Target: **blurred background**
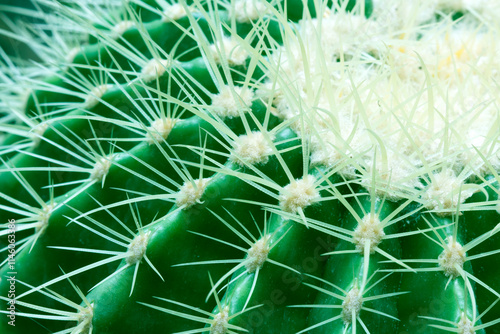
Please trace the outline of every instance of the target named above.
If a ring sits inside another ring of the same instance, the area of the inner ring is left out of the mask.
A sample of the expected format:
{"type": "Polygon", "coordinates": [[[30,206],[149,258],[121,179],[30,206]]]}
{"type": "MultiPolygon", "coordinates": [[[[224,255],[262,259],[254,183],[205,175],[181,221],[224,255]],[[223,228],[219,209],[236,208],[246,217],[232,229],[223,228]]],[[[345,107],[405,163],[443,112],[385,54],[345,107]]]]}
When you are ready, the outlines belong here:
{"type": "Polygon", "coordinates": [[[24,43],[8,35],[15,31],[15,26],[20,24],[20,22],[39,23],[40,20],[32,16],[26,15],[22,15],[22,10],[25,9],[35,10],[35,6],[31,0],[0,0],[0,49],[8,55],[11,56],[16,56],[25,59],[37,59],[36,53],[32,50],[24,43]]]}

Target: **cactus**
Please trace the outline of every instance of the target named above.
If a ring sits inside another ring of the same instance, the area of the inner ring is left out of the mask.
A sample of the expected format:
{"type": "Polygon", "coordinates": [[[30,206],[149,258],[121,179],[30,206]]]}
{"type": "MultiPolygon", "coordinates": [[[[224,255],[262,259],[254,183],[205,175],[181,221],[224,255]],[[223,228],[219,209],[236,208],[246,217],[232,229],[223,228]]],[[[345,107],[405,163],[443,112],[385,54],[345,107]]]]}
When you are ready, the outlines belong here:
{"type": "Polygon", "coordinates": [[[33,9],[0,5],[6,27],[0,33],[29,47],[38,60],[1,49],[0,230],[1,267],[0,271],[1,333],[284,333],[500,333],[500,127],[498,67],[500,8],[492,2],[428,0],[303,1],[217,0],[168,2],[164,0],[54,1],[36,0],[33,9]],[[37,18],[31,23],[10,20],[12,14],[37,18]]]}

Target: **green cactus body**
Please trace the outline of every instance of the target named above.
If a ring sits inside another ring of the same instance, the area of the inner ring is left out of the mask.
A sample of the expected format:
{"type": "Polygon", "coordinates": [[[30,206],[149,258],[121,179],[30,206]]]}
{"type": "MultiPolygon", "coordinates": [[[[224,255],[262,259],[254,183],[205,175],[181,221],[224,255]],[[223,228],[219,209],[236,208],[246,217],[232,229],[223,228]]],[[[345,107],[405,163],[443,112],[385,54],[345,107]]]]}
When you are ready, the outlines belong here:
{"type": "Polygon", "coordinates": [[[0,50],[0,131],[0,194],[1,240],[0,297],[2,301],[0,333],[70,333],[74,334],[149,333],[384,333],[407,334],[427,333],[500,334],[500,187],[500,133],[498,101],[498,6],[484,2],[450,1],[291,1],[269,2],[255,0],[174,2],[151,0],[65,3],[37,0],[37,10],[0,6],[3,20],[12,31],[0,30],[0,34],[26,43],[40,57],[38,64],[0,50]],[[10,21],[8,13],[37,17],[47,23],[43,27],[10,21]]]}

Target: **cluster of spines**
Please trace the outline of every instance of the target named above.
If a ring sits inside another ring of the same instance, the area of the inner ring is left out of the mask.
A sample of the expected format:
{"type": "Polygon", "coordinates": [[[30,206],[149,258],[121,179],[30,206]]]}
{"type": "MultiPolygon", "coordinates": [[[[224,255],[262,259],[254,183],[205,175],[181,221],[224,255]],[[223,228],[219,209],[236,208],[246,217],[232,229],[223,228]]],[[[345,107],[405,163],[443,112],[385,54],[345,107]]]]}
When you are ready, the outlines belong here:
{"type": "MultiPolygon", "coordinates": [[[[120,331],[136,321],[144,330],[169,323],[173,331],[186,331],[205,326],[207,332],[221,333],[251,330],[257,333],[323,330],[373,332],[372,327],[395,330],[399,318],[408,332],[416,320],[446,330],[473,333],[499,325],[491,311],[499,297],[494,279],[483,283],[467,266],[467,260],[481,260],[495,253],[496,223],[464,241],[462,235],[463,216],[474,218],[477,208],[495,218],[499,175],[491,168],[492,179],[482,179],[477,197],[460,206],[460,197],[469,194],[453,187],[452,205],[447,206],[439,189],[389,191],[390,183],[379,183],[377,169],[364,170],[353,180],[341,177],[346,167],[357,164],[355,155],[331,168],[310,165],[311,143],[302,127],[312,121],[291,119],[279,125],[271,101],[254,97],[251,87],[259,83],[266,64],[263,43],[253,41],[270,22],[260,16],[247,37],[235,34],[240,25],[219,19],[221,9],[210,3],[197,9],[204,15],[192,14],[186,4],[176,10],[186,16],[162,21],[202,44],[199,52],[205,57],[179,62],[188,50],[166,50],[155,43],[148,25],[128,11],[133,20],[115,26],[110,35],[98,35],[104,48],[96,54],[108,57],[115,70],[106,70],[87,59],[81,65],[74,59],[67,76],[56,74],[55,83],[45,82],[29,99],[28,108],[46,116],[41,123],[47,130],[34,132],[33,146],[18,146],[19,155],[5,162],[3,183],[19,190],[2,190],[3,211],[20,216],[17,223],[29,232],[17,262],[25,267],[44,256],[43,268],[50,271],[44,282],[20,282],[20,306],[39,311],[21,314],[36,319],[78,321],[69,332],[120,331]],[[456,301],[446,316],[434,313],[413,315],[414,289],[423,289],[432,283],[456,301]],[[154,61],[127,49],[127,28],[143,41],[154,61]],[[138,62],[140,71],[117,59],[121,51],[138,62]],[[337,240],[321,251],[330,257],[318,257],[317,240],[337,240]],[[83,302],[79,306],[65,297],[76,293],[83,302]],[[84,88],[77,94],[63,85],[71,83],[84,88]],[[422,253],[426,239],[439,246],[422,253]],[[39,101],[54,87],[54,100],[39,101]],[[393,195],[410,200],[393,203],[386,197],[393,195]],[[65,108],[57,104],[62,95],[70,98],[65,108]],[[83,291],[92,290],[86,297],[68,280],[75,281],[83,291]],[[129,311],[120,316],[115,305],[123,305],[129,311]],[[483,299],[476,301],[474,284],[478,287],[483,299]],[[469,258],[468,253],[485,244],[489,244],[469,258]],[[228,258],[228,249],[235,249],[234,259],[228,258]],[[43,197],[35,189],[45,186],[43,197]],[[398,287],[401,276],[410,277],[398,287]],[[491,322],[482,324],[483,313],[491,322]],[[63,154],[49,155],[55,148],[63,154]],[[61,303],[74,310],[59,309],[61,303]],[[222,36],[233,33],[233,41],[222,36]],[[412,245],[401,250],[399,243],[412,245]],[[410,221],[419,226],[402,226],[410,221]],[[208,270],[215,280],[206,279],[208,270]],[[54,174],[63,176],[54,183],[54,174]],[[434,275],[428,282],[420,278],[434,275]],[[440,217],[451,212],[453,218],[440,217]],[[438,213],[420,213],[431,209],[438,213]],[[288,128],[291,124],[299,135],[288,128]]],[[[455,175],[443,168],[443,183],[435,182],[441,175],[425,168],[421,176],[422,184],[445,186],[453,185],[455,175]]],[[[41,267],[25,268],[22,277],[28,277],[41,267]]],[[[5,150],[6,161],[14,151],[5,150]]],[[[271,12],[274,8],[261,4],[271,12]]]]}

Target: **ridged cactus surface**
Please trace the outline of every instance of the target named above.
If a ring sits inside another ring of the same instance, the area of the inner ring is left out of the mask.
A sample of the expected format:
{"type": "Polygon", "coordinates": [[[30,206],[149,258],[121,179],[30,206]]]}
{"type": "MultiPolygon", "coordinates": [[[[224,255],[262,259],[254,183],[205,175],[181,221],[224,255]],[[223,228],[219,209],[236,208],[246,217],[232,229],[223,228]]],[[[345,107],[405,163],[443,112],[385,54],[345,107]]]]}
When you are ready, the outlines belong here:
{"type": "Polygon", "coordinates": [[[0,5],[1,17],[6,26],[0,35],[25,45],[16,52],[0,49],[0,255],[0,333],[61,333],[82,334],[141,333],[281,333],[500,334],[500,34],[500,6],[494,1],[443,0],[299,1],[230,0],[178,1],[153,0],[61,1],[35,0],[33,9],[0,5]],[[28,47],[37,59],[25,58],[28,47]],[[32,17],[31,24],[14,17],[32,17]]]}

